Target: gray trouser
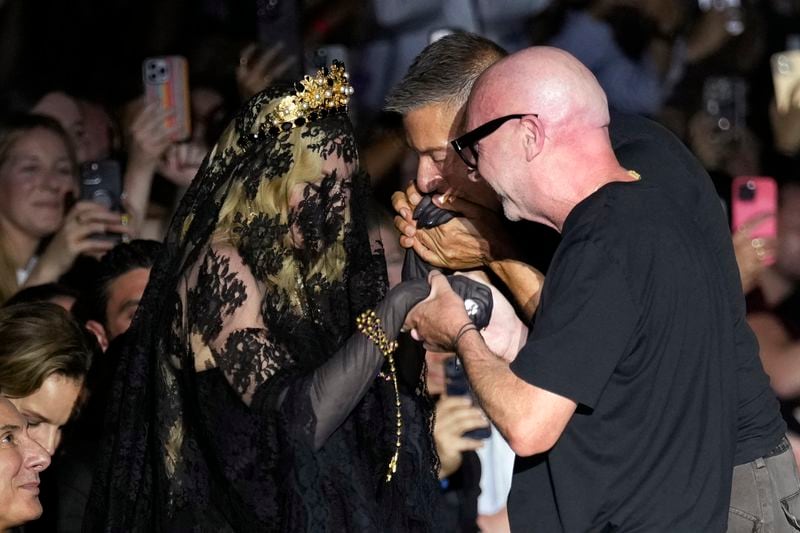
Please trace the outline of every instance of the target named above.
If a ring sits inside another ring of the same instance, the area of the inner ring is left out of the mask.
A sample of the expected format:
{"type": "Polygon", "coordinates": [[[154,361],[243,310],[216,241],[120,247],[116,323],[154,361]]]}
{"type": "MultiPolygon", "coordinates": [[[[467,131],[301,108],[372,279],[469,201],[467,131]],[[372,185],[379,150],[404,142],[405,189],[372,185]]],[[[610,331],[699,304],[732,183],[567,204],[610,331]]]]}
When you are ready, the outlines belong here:
{"type": "Polygon", "coordinates": [[[732,533],[779,533],[800,531],[800,483],[793,453],[787,439],[783,438],[780,444],[768,454],[749,463],[734,467],[727,532],[732,533]]]}

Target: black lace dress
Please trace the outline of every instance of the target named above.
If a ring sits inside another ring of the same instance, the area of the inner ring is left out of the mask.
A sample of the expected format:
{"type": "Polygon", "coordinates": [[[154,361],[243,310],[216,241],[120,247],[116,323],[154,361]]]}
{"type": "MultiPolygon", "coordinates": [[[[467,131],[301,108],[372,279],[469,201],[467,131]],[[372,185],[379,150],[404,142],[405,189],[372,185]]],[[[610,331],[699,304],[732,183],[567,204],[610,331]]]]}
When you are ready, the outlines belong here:
{"type": "MultiPolygon", "coordinates": [[[[417,378],[400,386],[401,442],[396,472],[387,482],[387,467],[396,450],[396,393],[383,357],[372,342],[355,330],[356,317],[367,308],[376,309],[390,338],[396,336],[407,310],[428,293],[426,284],[404,284],[385,295],[386,275],[380,242],[369,237],[366,220],[368,181],[360,172],[351,127],[341,108],[309,116],[288,127],[272,127],[277,108],[297,99],[298,87],[269,90],[256,96],[224,132],[182,202],[168,232],[166,253],[157,263],[128,337],[133,341],[121,349],[106,421],[105,436],[84,525],[86,531],[432,531],[439,501],[429,423],[431,414],[417,378]]],[[[324,84],[332,75],[327,72],[318,75],[324,84]]]]}

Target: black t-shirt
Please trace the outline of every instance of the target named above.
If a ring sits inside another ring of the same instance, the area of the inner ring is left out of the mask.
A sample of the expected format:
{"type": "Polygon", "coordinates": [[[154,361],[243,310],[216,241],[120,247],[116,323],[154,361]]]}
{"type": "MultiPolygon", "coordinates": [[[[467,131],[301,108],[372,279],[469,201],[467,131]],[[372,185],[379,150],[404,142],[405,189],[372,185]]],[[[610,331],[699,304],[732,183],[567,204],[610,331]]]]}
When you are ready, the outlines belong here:
{"type": "MultiPolygon", "coordinates": [[[[735,353],[730,356],[737,369],[738,436],[734,464],[739,465],[752,461],[774,448],[785,431],[778,404],[758,355],[758,346],[756,338],[746,321],[746,307],[726,216],[713,184],[705,170],[690,152],[673,134],[657,123],[635,115],[613,112],[611,118],[610,135],[617,157],[624,167],[638,171],[645,182],[656,185],[680,207],[682,214],[694,223],[698,231],[697,236],[704,239],[709,250],[717,257],[730,306],[729,320],[733,323],[735,339],[735,353]]],[[[680,271],[676,269],[673,275],[680,275],[680,271]]]]}
{"type": "MultiPolygon", "coordinates": [[[[730,325],[734,343],[727,355],[727,364],[736,369],[736,379],[727,392],[735,403],[736,424],[734,465],[746,463],[762,455],[775,446],[785,430],[778,411],[777,403],[759,359],[757,342],[745,319],[745,306],[726,218],[713,185],[706,172],[684,145],[671,133],[661,126],[641,117],[612,112],[610,135],[617,156],[622,164],[641,173],[645,184],[660,189],[673,208],[673,216],[693,225],[692,237],[705,244],[705,252],[716,258],[717,278],[721,285],[727,307],[727,314],[719,317],[720,323],[730,325]]],[[[551,473],[547,460],[552,453],[527,459],[518,459],[518,469],[522,475],[516,475],[510,503],[512,525],[521,530],[529,530],[531,525],[539,523],[533,518],[541,513],[533,503],[552,511],[555,495],[549,484],[551,473]]],[[[579,482],[573,495],[561,494],[580,507],[580,502],[591,492],[605,491],[579,482]]],[[[703,511],[709,520],[718,520],[727,506],[727,494],[716,501],[716,508],[703,511]]],[[[589,388],[574,399],[580,402],[587,401],[597,393],[589,388]]],[[[592,416],[589,405],[580,404],[576,416],[592,416]]],[[[674,261],[669,275],[679,278],[682,274],[681,267],[674,261]]],[[[560,528],[559,523],[551,522],[547,524],[554,532],[560,528]]],[[[580,335],[566,335],[566,341],[582,339],[580,335]]],[[[618,331],[619,324],[614,322],[609,331],[618,331]]],[[[658,421],[661,413],[647,413],[658,421]]],[[[596,452],[586,449],[589,458],[596,452]]],[[[646,439],[646,435],[639,433],[637,438],[646,439]]],[[[669,529],[663,524],[654,529],[669,529]]],[[[723,479],[717,488],[726,486],[723,479]]],[[[593,345],[602,346],[595,338],[593,345]]],[[[540,530],[551,531],[546,525],[540,530]]]]}
{"type": "Polygon", "coordinates": [[[618,526],[644,531],[713,531],[725,528],[737,432],[737,373],[729,358],[736,348],[726,281],[717,258],[698,235],[698,227],[675,202],[644,177],[641,182],[608,184],[582,202],[570,213],[544,285],[535,328],[511,368],[522,378],[533,384],[576,401],[579,406],[553,450],[542,456],[517,460],[509,504],[512,529],[540,531],[597,531],[618,526]]]}

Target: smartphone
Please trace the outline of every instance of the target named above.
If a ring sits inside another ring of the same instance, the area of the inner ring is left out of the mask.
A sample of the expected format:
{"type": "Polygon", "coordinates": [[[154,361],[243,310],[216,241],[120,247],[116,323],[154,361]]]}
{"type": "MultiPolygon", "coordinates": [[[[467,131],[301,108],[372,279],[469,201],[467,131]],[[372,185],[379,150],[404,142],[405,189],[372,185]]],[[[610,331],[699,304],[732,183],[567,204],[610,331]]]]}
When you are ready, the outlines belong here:
{"type": "Polygon", "coordinates": [[[785,113],[792,107],[800,108],[800,50],[791,50],[773,54],[770,59],[771,70],[775,94],[776,107],[780,112],[785,113]]]}
{"type": "MultiPolygon", "coordinates": [[[[745,224],[758,217],[769,215],[751,229],[752,238],[764,238],[775,239],[777,232],[778,188],[774,178],[763,176],[737,176],[732,183],[731,208],[732,230],[737,231],[745,224]]],[[[774,258],[767,258],[764,263],[769,264],[774,263],[774,258]]]]}
{"type": "MultiPolygon", "coordinates": [[[[471,390],[465,373],[463,367],[457,357],[453,356],[444,361],[446,393],[449,396],[472,396],[471,390]]],[[[483,428],[479,428],[466,432],[463,436],[469,438],[479,440],[491,437],[491,428],[488,426],[483,428]]]]}
{"type": "Polygon", "coordinates": [[[703,87],[703,108],[714,121],[717,129],[721,132],[735,135],[739,127],[744,126],[746,113],[747,83],[740,77],[726,77],[708,77],[705,81],[703,87]]]}
{"type": "Polygon", "coordinates": [[[170,138],[176,142],[187,140],[191,133],[191,106],[188,78],[188,65],[185,57],[173,56],[153,57],[143,60],[142,73],[146,103],[158,102],[160,107],[169,114],[165,119],[165,127],[172,131],[170,138]]]}
{"type": "MultiPolygon", "coordinates": [[[[80,199],[95,202],[115,212],[123,212],[123,207],[121,199],[122,193],[122,183],[121,168],[118,162],[114,160],[109,159],[98,161],[91,161],[82,164],[79,171],[80,179],[80,199]]],[[[110,240],[116,242],[121,241],[121,234],[117,233],[93,234],[91,238],[110,240]]]]}

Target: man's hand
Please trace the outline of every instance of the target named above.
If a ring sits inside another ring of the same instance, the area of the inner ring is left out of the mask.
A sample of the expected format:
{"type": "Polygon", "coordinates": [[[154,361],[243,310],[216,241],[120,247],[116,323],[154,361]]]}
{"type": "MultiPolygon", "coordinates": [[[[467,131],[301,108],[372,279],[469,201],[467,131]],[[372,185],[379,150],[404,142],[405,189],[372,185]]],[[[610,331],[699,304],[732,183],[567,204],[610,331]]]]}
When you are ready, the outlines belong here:
{"type": "Polygon", "coordinates": [[[416,226],[416,222],[413,218],[413,214],[414,210],[421,200],[422,196],[417,189],[415,182],[412,181],[405,191],[397,191],[392,196],[392,205],[395,211],[398,215],[394,217],[394,224],[400,235],[399,244],[404,248],[412,248],[415,242],[416,226]]]}
{"type": "Polygon", "coordinates": [[[516,358],[517,354],[526,341],[528,333],[528,328],[518,317],[511,303],[488,280],[482,272],[476,271],[472,272],[455,274],[468,277],[487,286],[492,291],[493,305],[492,313],[489,324],[486,328],[480,331],[486,345],[492,353],[510,363],[516,358]]]}
{"type": "Polygon", "coordinates": [[[412,336],[415,340],[422,341],[426,350],[442,352],[453,352],[453,341],[462,327],[472,323],[466,313],[463,300],[453,291],[444,275],[436,269],[429,274],[428,281],[431,287],[430,293],[427,298],[412,308],[406,316],[403,331],[411,331],[412,336]]]}
{"type": "Polygon", "coordinates": [[[446,478],[461,467],[463,452],[477,450],[483,446],[483,441],[464,437],[464,433],[488,426],[488,422],[481,410],[473,406],[471,398],[464,396],[444,396],[436,403],[433,436],[440,463],[439,475],[440,479],[446,478]]]}
{"type": "Polygon", "coordinates": [[[413,216],[414,209],[422,198],[413,182],[404,192],[396,192],[392,198],[393,207],[398,214],[395,218],[395,226],[401,235],[399,244],[406,248],[412,248],[422,259],[436,267],[457,270],[483,267],[494,261],[514,257],[513,250],[502,226],[501,220],[497,213],[449,193],[433,196],[433,202],[437,207],[461,214],[450,221],[434,228],[426,229],[418,228],[413,216]]]}

